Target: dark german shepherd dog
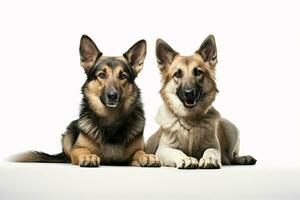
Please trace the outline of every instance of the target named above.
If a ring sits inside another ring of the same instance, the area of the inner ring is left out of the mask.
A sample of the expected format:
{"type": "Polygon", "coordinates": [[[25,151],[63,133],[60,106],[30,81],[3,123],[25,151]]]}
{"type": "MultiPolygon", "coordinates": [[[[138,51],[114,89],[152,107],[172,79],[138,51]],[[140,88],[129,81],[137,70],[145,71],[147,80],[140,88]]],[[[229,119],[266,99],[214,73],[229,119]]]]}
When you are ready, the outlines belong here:
{"type": "Polygon", "coordinates": [[[220,168],[222,164],[253,165],[257,161],[251,156],[239,156],[239,134],[237,128],[230,122],[222,117],[212,105],[218,91],[215,80],[215,70],[217,62],[217,50],[214,37],[210,35],[204,41],[198,50],[192,56],[182,56],[170,47],[167,43],[160,39],[156,42],[156,54],[162,79],[162,87],[160,92],[164,103],[159,110],[156,120],[161,126],[159,130],[148,140],[146,147],[146,152],[150,153],[154,153],[159,156],[162,165],[180,168],[220,168]]]}
{"type": "Polygon", "coordinates": [[[68,126],[66,131],[62,136],[62,146],[63,152],[56,155],[50,155],[45,153],[34,151],[28,152],[14,156],[11,160],[19,162],[70,162],[75,165],[79,165],[82,167],[97,167],[101,164],[114,165],[155,166],[161,166],[157,156],[144,153],[144,144],[143,133],[145,122],[144,113],[140,95],[140,90],[135,83],[135,78],[142,69],[144,59],[146,55],[146,40],[141,40],[136,43],[126,52],[122,56],[116,57],[103,56],[93,41],[88,36],[83,35],[80,42],[80,53],[81,65],[85,71],[87,79],[82,88],[83,97],[80,112],[79,119],[74,121],[68,126]]]}

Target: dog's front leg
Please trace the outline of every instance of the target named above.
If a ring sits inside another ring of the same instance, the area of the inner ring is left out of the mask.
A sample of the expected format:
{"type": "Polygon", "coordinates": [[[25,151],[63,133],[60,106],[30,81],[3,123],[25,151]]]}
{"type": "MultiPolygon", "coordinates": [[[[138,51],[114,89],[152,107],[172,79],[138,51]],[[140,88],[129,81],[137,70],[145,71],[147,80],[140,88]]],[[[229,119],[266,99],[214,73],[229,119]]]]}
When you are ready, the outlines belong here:
{"type": "Polygon", "coordinates": [[[86,136],[84,134],[80,134],[70,152],[71,163],[75,165],[79,165],[81,167],[98,167],[100,164],[100,160],[98,146],[86,136]]]}
{"type": "Polygon", "coordinates": [[[217,169],[221,168],[221,155],[219,150],[215,148],[209,148],[205,150],[203,156],[199,161],[199,167],[205,169],[217,169]]]}
{"type": "Polygon", "coordinates": [[[159,147],[157,150],[156,154],[160,159],[163,166],[176,167],[180,169],[191,169],[198,168],[198,162],[196,158],[190,157],[189,157],[181,151],[177,149],[166,147],[159,147]]]}
{"type": "Polygon", "coordinates": [[[143,167],[159,167],[161,165],[159,160],[157,156],[152,154],[147,154],[142,150],[137,150],[133,155],[132,160],[130,164],[130,165],[134,166],[143,167]]]}
{"type": "Polygon", "coordinates": [[[77,165],[78,165],[81,167],[98,167],[100,164],[100,157],[95,154],[92,153],[88,148],[84,147],[77,147],[72,149],[70,155],[72,164],[77,165]]]}

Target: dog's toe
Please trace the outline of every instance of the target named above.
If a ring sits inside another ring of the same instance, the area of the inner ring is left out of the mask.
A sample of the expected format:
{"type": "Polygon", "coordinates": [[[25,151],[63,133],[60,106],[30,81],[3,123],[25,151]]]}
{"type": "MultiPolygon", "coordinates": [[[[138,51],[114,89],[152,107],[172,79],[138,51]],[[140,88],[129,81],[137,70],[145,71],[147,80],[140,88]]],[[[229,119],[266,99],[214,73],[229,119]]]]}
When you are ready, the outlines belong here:
{"type": "Polygon", "coordinates": [[[221,168],[221,164],[220,160],[217,159],[212,157],[207,157],[209,158],[201,158],[199,161],[199,168],[204,169],[217,169],[221,168]]]}
{"type": "Polygon", "coordinates": [[[186,158],[178,160],[176,163],[178,169],[194,169],[198,168],[198,163],[197,159],[196,159],[192,157],[186,157],[186,158]]]}
{"type": "Polygon", "coordinates": [[[160,167],[161,165],[159,158],[155,155],[151,154],[146,154],[141,158],[141,162],[140,163],[142,167],[160,167]]]}
{"type": "Polygon", "coordinates": [[[94,154],[89,154],[91,155],[83,155],[79,156],[79,166],[82,167],[98,167],[100,164],[100,157],[98,157],[98,156],[94,154]]]}

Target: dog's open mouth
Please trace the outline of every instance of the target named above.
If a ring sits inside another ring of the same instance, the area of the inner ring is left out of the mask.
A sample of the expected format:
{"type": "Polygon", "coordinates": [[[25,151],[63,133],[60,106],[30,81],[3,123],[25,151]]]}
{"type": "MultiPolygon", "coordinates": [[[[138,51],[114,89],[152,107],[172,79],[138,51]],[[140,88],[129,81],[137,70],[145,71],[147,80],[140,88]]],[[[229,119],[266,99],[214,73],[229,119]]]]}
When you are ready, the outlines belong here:
{"type": "Polygon", "coordinates": [[[184,105],[189,108],[191,108],[195,106],[196,105],[196,101],[193,99],[187,99],[184,101],[184,105]]]}
{"type": "Polygon", "coordinates": [[[188,98],[184,99],[184,102],[183,100],[185,107],[190,108],[192,108],[196,106],[198,101],[202,95],[202,89],[201,89],[196,97],[192,98],[188,98]]]}

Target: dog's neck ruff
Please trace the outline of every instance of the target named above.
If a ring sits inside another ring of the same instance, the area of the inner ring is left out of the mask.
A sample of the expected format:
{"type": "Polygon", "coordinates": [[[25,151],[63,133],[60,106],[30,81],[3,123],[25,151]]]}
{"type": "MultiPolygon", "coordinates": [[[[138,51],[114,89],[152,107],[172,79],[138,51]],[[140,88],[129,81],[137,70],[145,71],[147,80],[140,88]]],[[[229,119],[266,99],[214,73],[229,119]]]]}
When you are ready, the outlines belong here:
{"type": "Polygon", "coordinates": [[[155,119],[156,121],[162,128],[171,130],[171,132],[174,132],[178,130],[183,129],[186,131],[190,132],[192,126],[187,123],[186,123],[184,119],[180,119],[179,117],[175,115],[169,110],[165,104],[161,105],[158,111],[155,119]]]}

